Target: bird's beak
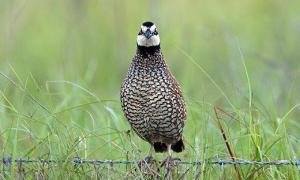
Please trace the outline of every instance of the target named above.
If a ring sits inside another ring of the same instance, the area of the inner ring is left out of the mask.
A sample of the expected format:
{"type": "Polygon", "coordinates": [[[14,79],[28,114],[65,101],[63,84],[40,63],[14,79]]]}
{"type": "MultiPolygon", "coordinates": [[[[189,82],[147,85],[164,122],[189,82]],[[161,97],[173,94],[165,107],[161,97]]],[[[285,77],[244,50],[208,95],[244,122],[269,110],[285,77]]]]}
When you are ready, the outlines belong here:
{"type": "Polygon", "coordinates": [[[147,39],[151,39],[150,38],[153,34],[152,33],[148,28],[144,34],[144,35],[147,39]]]}

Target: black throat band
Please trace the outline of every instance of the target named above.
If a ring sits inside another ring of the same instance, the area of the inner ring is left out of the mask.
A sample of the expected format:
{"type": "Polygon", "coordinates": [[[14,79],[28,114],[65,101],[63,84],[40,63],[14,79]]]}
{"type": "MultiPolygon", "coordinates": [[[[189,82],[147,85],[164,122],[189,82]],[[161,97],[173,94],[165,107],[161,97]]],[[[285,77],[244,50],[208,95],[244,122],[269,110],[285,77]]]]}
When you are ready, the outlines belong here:
{"type": "Polygon", "coordinates": [[[153,55],[155,53],[160,51],[160,45],[145,47],[147,46],[141,46],[137,45],[137,49],[142,55],[146,55],[150,54],[148,55],[153,55]]]}

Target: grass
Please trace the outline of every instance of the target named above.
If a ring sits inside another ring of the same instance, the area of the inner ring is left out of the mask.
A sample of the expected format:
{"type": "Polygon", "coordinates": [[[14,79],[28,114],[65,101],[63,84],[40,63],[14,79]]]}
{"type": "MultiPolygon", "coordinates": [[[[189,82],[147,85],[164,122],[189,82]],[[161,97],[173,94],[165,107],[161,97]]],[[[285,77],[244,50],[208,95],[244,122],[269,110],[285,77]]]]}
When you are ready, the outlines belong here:
{"type": "MultiPolygon", "coordinates": [[[[78,156],[85,159],[127,159],[134,160],[143,159],[148,151],[148,144],[140,139],[132,132],[121,111],[119,100],[119,88],[135,50],[135,38],[139,25],[143,20],[151,19],[157,23],[162,41],[162,48],[168,64],[181,85],[187,102],[188,118],[184,131],[185,152],[175,155],[186,161],[200,160],[227,159],[263,161],[300,159],[299,132],[299,61],[300,53],[298,49],[299,39],[299,15],[300,2],[292,0],[288,3],[277,1],[244,1],[243,3],[232,0],[226,2],[208,1],[175,1],[174,3],[153,1],[97,1],[86,2],[72,1],[5,0],[0,2],[0,59],[0,157],[9,156],[16,158],[63,160],[78,156]]],[[[109,179],[142,177],[143,173],[137,169],[137,165],[105,165],[101,166],[85,165],[74,167],[73,163],[65,162],[57,165],[27,164],[13,168],[12,178],[26,171],[26,178],[50,177],[52,179],[72,178],[80,179],[85,177],[109,179]]],[[[219,166],[204,164],[198,166],[180,165],[177,177],[209,179],[229,179],[233,178],[250,179],[300,179],[299,171],[293,166],[264,166],[219,166]]],[[[165,158],[166,154],[156,154],[154,158],[161,160],[165,158]]]]}

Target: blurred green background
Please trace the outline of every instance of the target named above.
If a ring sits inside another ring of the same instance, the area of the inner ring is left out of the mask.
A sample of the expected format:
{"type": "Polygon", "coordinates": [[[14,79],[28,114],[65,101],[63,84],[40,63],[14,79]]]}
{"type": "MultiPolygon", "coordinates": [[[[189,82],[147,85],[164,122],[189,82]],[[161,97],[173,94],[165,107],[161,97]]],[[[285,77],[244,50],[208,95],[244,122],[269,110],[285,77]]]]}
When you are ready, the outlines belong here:
{"type": "MultiPolygon", "coordinates": [[[[3,153],[18,156],[58,158],[73,155],[69,150],[74,148],[83,141],[85,145],[82,151],[73,150],[87,158],[123,158],[129,146],[128,139],[122,133],[130,128],[120,110],[119,89],[136,49],[136,36],[143,21],[150,20],[156,23],[161,38],[161,46],[169,67],[181,85],[188,105],[188,118],[185,133],[187,143],[195,148],[200,140],[201,147],[209,145],[209,157],[219,153],[227,154],[218,129],[213,120],[212,105],[220,106],[230,112],[238,113],[241,120],[249,123],[248,111],[255,113],[249,117],[257,120],[254,123],[254,135],[257,139],[261,159],[266,151],[260,151],[267,144],[284,139],[279,147],[267,155],[271,160],[299,156],[299,108],[290,109],[300,102],[300,0],[236,0],[217,1],[217,0],[173,0],[173,1],[143,0],[122,1],[122,0],[0,0],[0,88],[1,88],[0,140],[3,153]],[[249,86],[251,86],[252,102],[249,110],[249,86]],[[281,153],[282,148],[294,153],[281,153]],[[288,121],[283,118],[289,110],[288,121]],[[250,83],[247,81],[246,68],[249,76],[250,83]],[[210,77],[203,73],[201,66],[210,77]],[[113,148],[108,153],[106,147],[113,148]]],[[[227,120],[228,131],[233,131],[231,136],[237,139],[233,140],[233,146],[246,148],[236,153],[243,158],[252,157],[251,142],[253,139],[250,126],[243,126],[243,123],[227,120]],[[247,134],[249,129],[252,140],[249,140],[247,134]]],[[[142,147],[144,155],[146,153],[147,146],[145,142],[142,147]]],[[[188,157],[188,152],[194,151],[189,148],[183,156],[188,157]]],[[[135,136],[135,142],[144,143],[135,136]]]]}
{"type": "Polygon", "coordinates": [[[267,1],[237,1],[233,0],[223,1],[157,1],[132,1],[100,0],[85,1],[75,0],[63,1],[53,0],[49,1],[27,0],[2,0],[0,8],[0,44],[1,71],[9,72],[8,63],[24,78],[30,73],[42,84],[47,80],[67,80],[80,83],[103,98],[118,98],[120,84],[126,73],[128,66],[135,51],[135,39],[142,21],[151,20],[157,24],[161,37],[163,51],[170,67],[182,85],[187,97],[195,99],[204,99],[212,103],[220,102],[224,99],[211,83],[178,49],[182,49],[196,60],[216,81],[238,106],[243,104],[247,90],[247,83],[241,57],[239,51],[240,47],[245,59],[252,85],[254,98],[258,98],[262,104],[283,112],[288,105],[290,95],[294,96],[290,101],[296,101],[300,98],[295,92],[299,91],[298,87],[299,72],[300,16],[300,3],[295,0],[286,2],[277,0],[267,1]]]}

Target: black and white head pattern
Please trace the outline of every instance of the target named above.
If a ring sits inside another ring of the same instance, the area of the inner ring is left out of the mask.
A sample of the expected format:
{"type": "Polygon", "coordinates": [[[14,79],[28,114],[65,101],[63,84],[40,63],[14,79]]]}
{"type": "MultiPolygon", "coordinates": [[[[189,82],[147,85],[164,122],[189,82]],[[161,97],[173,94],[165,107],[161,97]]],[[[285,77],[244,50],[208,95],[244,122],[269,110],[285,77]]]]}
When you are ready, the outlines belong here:
{"type": "Polygon", "coordinates": [[[141,29],[139,33],[138,32],[137,41],[137,45],[140,46],[146,47],[159,46],[160,44],[160,38],[155,25],[154,23],[147,21],[148,22],[144,22],[141,26],[141,29]]]}

